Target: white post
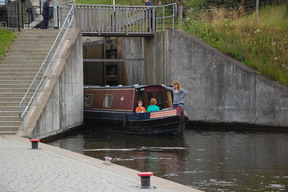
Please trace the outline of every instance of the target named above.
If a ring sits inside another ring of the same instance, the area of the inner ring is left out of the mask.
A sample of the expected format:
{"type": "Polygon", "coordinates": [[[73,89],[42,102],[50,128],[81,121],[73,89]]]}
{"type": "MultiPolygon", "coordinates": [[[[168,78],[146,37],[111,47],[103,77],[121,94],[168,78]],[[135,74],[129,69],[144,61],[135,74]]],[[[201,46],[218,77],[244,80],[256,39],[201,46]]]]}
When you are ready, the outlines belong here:
{"type": "Polygon", "coordinates": [[[54,0],[53,3],[53,17],[54,21],[53,19],[54,23],[54,29],[58,29],[59,28],[58,23],[58,15],[57,10],[58,12],[58,6],[57,8],[58,2],[57,4],[56,0],[54,0]]]}

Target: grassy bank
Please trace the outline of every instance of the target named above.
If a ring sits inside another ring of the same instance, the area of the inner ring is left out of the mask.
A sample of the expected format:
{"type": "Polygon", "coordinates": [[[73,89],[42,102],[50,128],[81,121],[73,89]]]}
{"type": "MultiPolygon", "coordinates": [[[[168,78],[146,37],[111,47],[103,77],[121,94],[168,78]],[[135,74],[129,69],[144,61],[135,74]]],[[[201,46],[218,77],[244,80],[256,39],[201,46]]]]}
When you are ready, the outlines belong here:
{"type": "Polygon", "coordinates": [[[258,23],[256,23],[256,19],[255,13],[250,14],[246,13],[241,7],[237,9],[226,9],[222,8],[218,9],[210,9],[208,13],[207,11],[192,16],[192,14],[186,18],[183,29],[188,32],[196,36],[216,48],[253,68],[258,70],[262,74],[268,76],[284,85],[288,86],[288,26],[287,7],[284,5],[276,5],[274,6],[268,6],[260,9],[258,23]]]}
{"type": "Polygon", "coordinates": [[[16,32],[12,32],[11,30],[5,29],[1,29],[0,27],[0,58],[2,58],[2,57],[5,53],[13,41],[17,34],[16,32]]]}

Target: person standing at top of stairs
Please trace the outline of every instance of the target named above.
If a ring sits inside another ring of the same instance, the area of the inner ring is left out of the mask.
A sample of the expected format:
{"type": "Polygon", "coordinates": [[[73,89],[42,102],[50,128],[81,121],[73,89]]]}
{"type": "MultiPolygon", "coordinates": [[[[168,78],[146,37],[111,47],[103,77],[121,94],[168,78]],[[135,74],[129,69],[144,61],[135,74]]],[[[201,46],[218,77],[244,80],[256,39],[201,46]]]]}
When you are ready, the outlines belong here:
{"type": "Polygon", "coordinates": [[[48,25],[49,17],[49,8],[52,7],[52,0],[48,0],[44,2],[43,7],[42,15],[43,17],[43,23],[41,27],[41,29],[47,29],[49,24],[48,25]]]}

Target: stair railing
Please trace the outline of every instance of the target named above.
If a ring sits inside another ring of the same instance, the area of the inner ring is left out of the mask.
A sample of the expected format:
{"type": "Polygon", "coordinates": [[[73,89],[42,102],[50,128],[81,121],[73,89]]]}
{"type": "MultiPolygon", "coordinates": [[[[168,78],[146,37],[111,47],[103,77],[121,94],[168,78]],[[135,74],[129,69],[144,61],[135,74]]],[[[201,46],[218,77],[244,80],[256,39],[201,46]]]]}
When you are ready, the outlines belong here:
{"type": "Polygon", "coordinates": [[[55,57],[59,52],[59,57],[63,56],[62,55],[61,50],[63,43],[63,42],[67,35],[69,35],[69,29],[74,26],[75,26],[75,6],[74,4],[70,4],[71,8],[67,14],[65,19],[61,26],[63,27],[61,27],[57,36],[46,57],[42,63],[33,80],[22,99],[20,103],[18,108],[19,112],[19,116],[23,121],[22,126],[23,124],[23,128],[25,128],[25,115],[26,115],[29,108],[32,104],[34,101],[36,106],[38,103],[38,96],[41,86],[42,86],[44,92],[45,84],[45,80],[47,77],[50,78],[55,75],[52,69],[55,57]],[[29,99],[29,95],[33,94],[32,95],[29,99]]]}

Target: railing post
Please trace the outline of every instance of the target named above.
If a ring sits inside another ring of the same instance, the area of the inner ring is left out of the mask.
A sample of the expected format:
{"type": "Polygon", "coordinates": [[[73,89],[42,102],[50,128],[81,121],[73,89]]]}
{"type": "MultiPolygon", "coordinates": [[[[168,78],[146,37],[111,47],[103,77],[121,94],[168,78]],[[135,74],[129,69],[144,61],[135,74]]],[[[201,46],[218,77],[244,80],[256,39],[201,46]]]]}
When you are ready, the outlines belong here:
{"type": "Polygon", "coordinates": [[[35,87],[36,94],[35,97],[35,105],[38,105],[38,91],[36,91],[38,86],[38,83],[37,78],[36,76],[35,87]]]}
{"type": "Polygon", "coordinates": [[[165,20],[164,22],[165,18],[165,7],[164,6],[162,7],[163,9],[162,8],[163,13],[162,26],[162,30],[164,30],[165,20]]]}
{"type": "Polygon", "coordinates": [[[25,125],[26,123],[25,118],[25,114],[23,117],[23,122],[22,127],[24,130],[26,126],[25,125]]]}
{"type": "Polygon", "coordinates": [[[56,6],[56,2],[54,1],[53,11],[53,15],[54,29],[58,29],[59,28],[58,23],[58,6],[56,6]]]}
{"type": "MultiPolygon", "coordinates": [[[[173,17],[172,20],[172,29],[174,29],[175,17],[173,17]]],[[[175,8],[173,4],[172,8],[173,6],[173,16],[175,16],[175,8]]]]}
{"type": "Polygon", "coordinates": [[[44,77],[43,83],[42,90],[43,92],[45,89],[45,82],[46,78],[43,76],[45,75],[45,71],[44,67],[45,63],[42,63],[42,67],[41,65],[42,69],[42,77],[44,77]]]}
{"type": "Polygon", "coordinates": [[[154,7],[152,10],[152,21],[151,26],[152,24],[152,30],[151,30],[153,34],[156,32],[156,11],[154,7]]]}

